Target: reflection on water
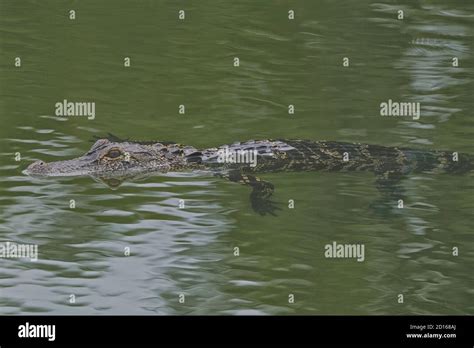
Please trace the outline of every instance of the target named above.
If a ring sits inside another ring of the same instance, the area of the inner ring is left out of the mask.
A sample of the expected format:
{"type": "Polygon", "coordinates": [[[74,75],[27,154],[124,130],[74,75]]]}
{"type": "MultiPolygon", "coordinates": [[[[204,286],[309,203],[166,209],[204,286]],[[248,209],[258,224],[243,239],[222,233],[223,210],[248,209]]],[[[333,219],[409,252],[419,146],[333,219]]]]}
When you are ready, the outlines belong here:
{"type": "Polygon", "coordinates": [[[116,1],[74,5],[80,15],[72,26],[60,11],[51,17],[51,11],[28,1],[19,3],[4,1],[1,18],[0,111],[3,126],[0,130],[0,240],[39,245],[39,260],[0,259],[0,313],[105,314],[457,314],[474,313],[472,300],[474,251],[472,212],[474,208],[472,176],[414,174],[398,184],[406,205],[402,210],[379,189],[370,173],[273,173],[260,176],[276,185],[275,198],[284,208],[277,217],[262,217],[251,211],[248,188],[195,173],[163,175],[125,183],[114,190],[90,178],[31,178],[21,173],[29,163],[40,158],[47,161],[73,158],[90,148],[90,138],[109,133],[134,139],[175,141],[201,148],[258,138],[296,138],[340,140],[474,153],[472,142],[474,131],[469,117],[473,109],[472,4],[466,1],[462,7],[431,0],[403,5],[405,20],[395,19],[400,6],[369,1],[338,4],[328,1],[294,3],[295,21],[287,21],[288,4],[280,1],[270,4],[242,1],[237,3],[205,1],[189,5],[187,22],[178,23],[171,2],[116,5],[116,1]],[[63,99],[96,101],[98,114],[94,121],[54,117],[54,104],[63,99]],[[421,120],[379,117],[379,104],[387,99],[421,102],[421,120]],[[325,259],[324,246],[332,242],[365,244],[365,261],[325,259]],[[22,55],[23,67],[15,70],[11,66],[11,57],[22,55]],[[133,57],[131,69],[123,69],[122,62],[125,55],[133,57]],[[342,68],[342,57],[350,57],[350,68],[342,68]],[[186,104],[186,115],[176,112],[179,104],[186,104]],[[288,104],[295,104],[296,114],[288,116],[288,104]],[[234,68],[231,62],[238,55],[242,66],[234,68]],[[295,209],[286,209],[289,199],[295,200],[295,209]],[[404,294],[405,303],[397,304],[397,294],[404,294]],[[452,67],[453,56],[459,59],[459,67],[452,67]],[[452,257],[453,247],[459,248],[459,256],[452,257]],[[185,199],[185,209],[179,208],[179,199],[185,199]],[[288,303],[289,293],[295,296],[295,303],[288,303]],[[17,151],[21,154],[21,162],[14,161],[17,151]]]}
{"type": "Polygon", "coordinates": [[[4,238],[20,243],[25,242],[39,244],[40,260],[33,264],[8,260],[2,276],[4,280],[2,294],[9,299],[7,313],[21,313],[27,311],[50,311],[87,313],[98,311],[145,313],[149,311],[163,312],[167,296],[174,297],[176,293],[187,289],[184,284],[191,283],[204,289],[208,287],[209,275],[205,277],[193,270],[201,270],[200,263],[218,262],[223,257],[219,253],[208,250],[203,254],[195,254],[196,250],[204,249],[215,241],[218,233],[226,233],[231,220],[224,214],[218,214],[222,210],[216,196],[210,192],[214,185],[208,181],[197,179],[191,181],[180,178],[156,178],[151,182],[124,184],[119,191],[111,191],[106,187],[89,179],[71,181],[63,178],[52,180],[37,180],[22,176],[13,176],[16,185],[4,191],[1,218],[7,228],[2,233],[4,238]],[[76,294],[75,310],[68,308],[69,294],[76,294]],[[180,198],[186,198],[186,209],[179,209],[177,203],[180,198]],[[69,199],[75,199],[76,209],[69,209],[69,199]],[[17,272],[25,267],[32,268],[27,272],[17,272]],[[130,248],[130,256],[125,256],[125,248],[130,248]],[[22,284],[19,292],[14,284],[22,284]],[[28,296],[29,291],[34,293],[35,297],[28,296]]]}

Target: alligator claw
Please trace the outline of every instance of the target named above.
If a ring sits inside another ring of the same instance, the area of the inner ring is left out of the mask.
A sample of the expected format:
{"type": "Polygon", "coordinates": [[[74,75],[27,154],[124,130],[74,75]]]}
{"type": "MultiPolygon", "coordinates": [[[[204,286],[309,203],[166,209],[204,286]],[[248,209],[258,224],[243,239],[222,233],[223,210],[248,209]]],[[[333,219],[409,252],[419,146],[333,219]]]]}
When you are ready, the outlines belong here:
{"type": "Polygon", "coordinates": [[[267,214],[274,215],[272,216],[277,216],[276,213],[277,210],[281,210],[281,208],[277,206],[278,202],[275,202],[269,199],[273,193],[266,190],[256,190],[254,189],[251,194],[250,197],[251,204],[254,211],[263,216],[267,214]]]}
{"type": "Polygon", "coordinates": [[[276,203],[270,200],[251,199],[251,202],[253,210],[262,216],[269,214],[275,216],[277,216],[276,212],[277,210],[281,210],[281,208],[274,204],[276,204],[276,203]]]}

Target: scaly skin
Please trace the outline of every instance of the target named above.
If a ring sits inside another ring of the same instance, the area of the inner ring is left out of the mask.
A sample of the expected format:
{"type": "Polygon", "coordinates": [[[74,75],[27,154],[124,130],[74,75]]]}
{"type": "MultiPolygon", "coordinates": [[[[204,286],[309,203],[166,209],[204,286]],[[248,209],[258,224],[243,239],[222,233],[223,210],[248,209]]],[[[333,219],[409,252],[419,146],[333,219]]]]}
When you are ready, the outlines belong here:
{"type": "Polygon", "coordinates": [[[285,171],[328,171],[332,172],[351,171],[364,171],[373,172],[383,182],[397,180],[402,176],[412,173],[429,172],[467,173],[472,172],[474,160],[473,155],[459,154],[458,161],[453,161],[453,152],[439,151],[425,151],[363,144],[325,141],[293,140],[268,140],[250,141],[201,150],[175,143],[126,141],[111,136],[107,139],[99,139],[86,154],[71,160],[46,163],[42,161],[33,162],[27,169],[25,173],[35,176],[81,176],[88,175],[99,178],[111,186],[117,187],[126,179],[160,173],[199,170],[206,170],[217,176],[252,187],[251,200],[253,209],[263,215],[267,213],[273,214],[276,208],[269,199],[273,192],[273,185],[253,175],[259,173],[285,171]],[[254,151],[257,156],[255,167],[248,163],[222,163],[219,153],[226,149],[230,151],[254,151]]]}

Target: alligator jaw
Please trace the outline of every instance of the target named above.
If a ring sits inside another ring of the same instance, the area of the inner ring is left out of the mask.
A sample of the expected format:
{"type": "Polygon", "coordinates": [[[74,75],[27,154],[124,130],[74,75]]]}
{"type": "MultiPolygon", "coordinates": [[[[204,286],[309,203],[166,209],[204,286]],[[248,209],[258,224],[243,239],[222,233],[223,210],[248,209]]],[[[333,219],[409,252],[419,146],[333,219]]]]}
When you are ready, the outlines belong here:
{"type": "Polygon", "coordinates": [[[36,177],[47,177],[74,176],[82,176],[91,174],[95,173],[95,168],[91,168],[91,164],[87,161],[79,158],[73,160],[59,161],[47,163],[42,161],[37,161],[29,165],[23,172],[25,174],[36,177]]]}

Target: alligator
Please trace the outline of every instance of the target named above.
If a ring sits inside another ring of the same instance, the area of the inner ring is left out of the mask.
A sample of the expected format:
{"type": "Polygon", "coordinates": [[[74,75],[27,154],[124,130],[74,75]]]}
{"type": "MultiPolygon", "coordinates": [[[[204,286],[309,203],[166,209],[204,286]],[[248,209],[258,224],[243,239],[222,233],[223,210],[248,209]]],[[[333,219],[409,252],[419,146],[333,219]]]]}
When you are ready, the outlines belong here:
{"type": "Polygon", "coordinates": [[[253,209],[261,215],[270,214],[274,215],[279,208],[271,199],[275,186],[267,181],[261,179],[255,174],[285,171],[323,171],[334,172],[365,171],[375,173],[378,186],[391,187],[403,177],[412,173],[472,173],[474,168],[474,155],[445,151],[431,151],[355,143],[332,141],[292,140],[253,140],[204,149],[199,149],[173,142],[124,140],[109,134],[106,138],[98,139],[86,154],[74,159],[47,163],[40,160],[29,165],[25,173],[32,176],[83,176],[88,175],[101,180],[111,187],[116,188],[125,180],[159,173],[191,171],[199,171],[251,187],[250,201],[253,209]]]}

